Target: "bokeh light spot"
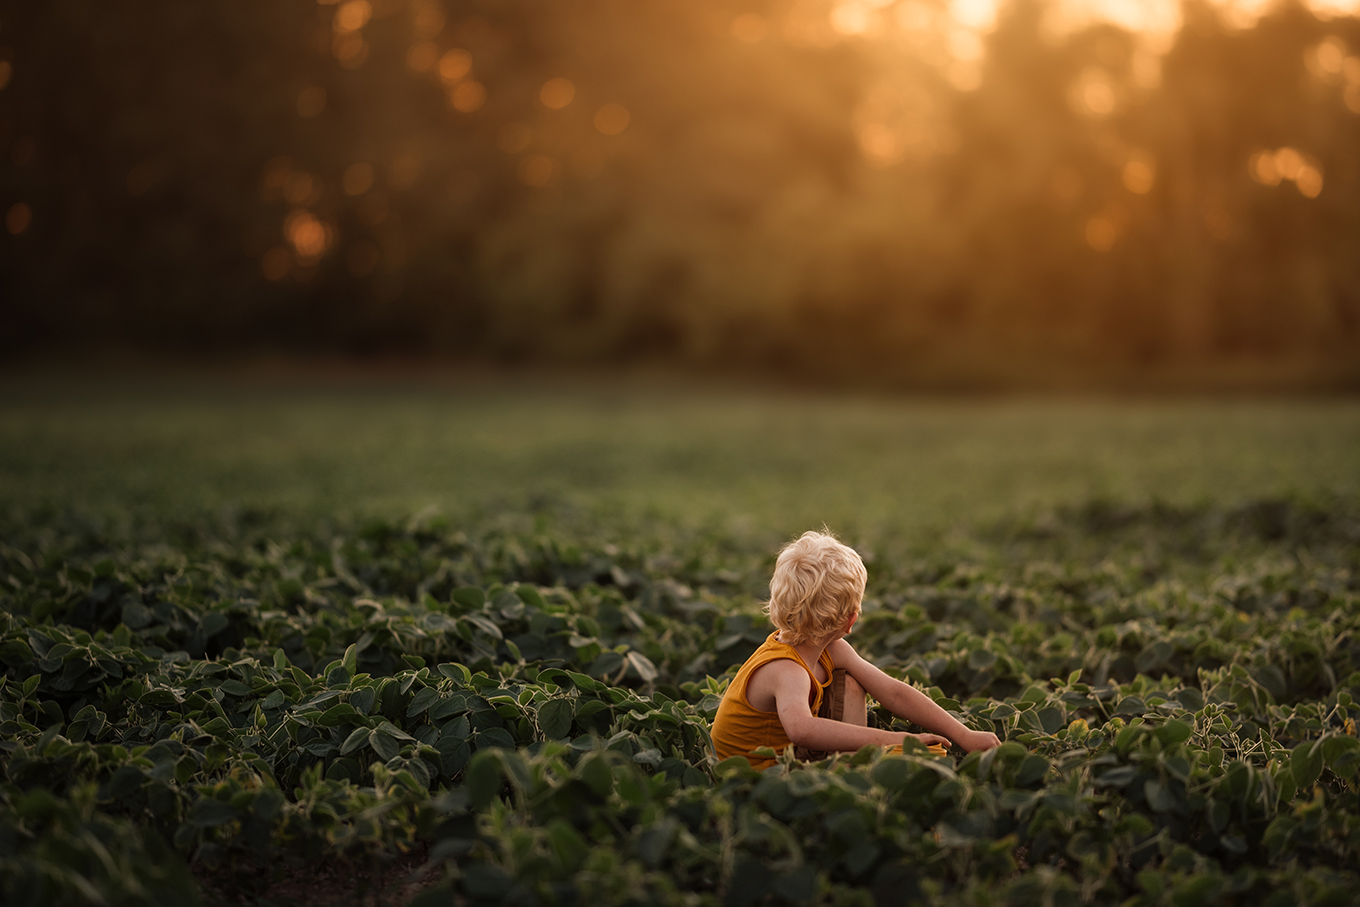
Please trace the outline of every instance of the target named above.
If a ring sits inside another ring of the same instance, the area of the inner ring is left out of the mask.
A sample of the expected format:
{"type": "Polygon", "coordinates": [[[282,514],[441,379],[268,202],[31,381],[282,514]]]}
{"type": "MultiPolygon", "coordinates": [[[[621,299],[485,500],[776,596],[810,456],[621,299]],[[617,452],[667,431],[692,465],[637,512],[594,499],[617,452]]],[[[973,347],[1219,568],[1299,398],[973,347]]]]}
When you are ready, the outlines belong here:
{"type": "Polygon", "coordinates": [[[1072,106],[1080,113],[1093,117],[1106,117],[1114,111],[1116,104],[1116,96],[1108,74],[1096,67],[1085,70],[1074,86],[1072,97],[1072,106]]]}
{"type": "Polygon", "coordinates": [[[346,194],[353,196],[362,195],[372,187],[374,180],[374,169],[369,163],[358,162],[350,165],[345,171],[342,178],[342,186],[346,194]]]}
{"type": "Polygon", "coordinates": [[[1319,197],[1323,187],[1323,176],[1320,169],[1310,163],[1305,163],[1300,168],[1295,177],[1296,187],[1303,196],[1310,199],[1319,197]]]}
{"type": "Polygon", "coordinates": [[[1276,186],[1286,180],[1293,181],[1301,194],[1308,199],[1320,196],[1324,182],[1322,166],[1318,160],[1294,148],[1286,146],[1274,151],[1258,151],[1248,158],[1248,171],[1253,180],[1265,186],[1276,186]]]}
{"type": "Polygon", "coordinates": [[[1296,150],[1290,147],[1284,147],[1275,152],[1274,159],[1275,165],[1282,178],[1290,180],[1296,179],[1304,164],[1303,156],[1296,150]]]}
{"type": "Polygon", "coordinates": [[[327,100],[327,92],[319,86],[309,86],[300,91],[296,102],[296,108],[299,115],[305,118],[313,118],[320,115],[324,111],[327,100]]]}
{"type": "Polygon", "coordinates": [[[362,65],[367,59],[369,50],[368,45],[358,33],[337,35],[333,43],[333,53],[342,66],[348,69],[355,69],[362,65]]]}
{"type": "Polygon", "coordinates": [[[373,6],[366,0],[347,0],[338,7],[333,20],[333,27],[337,33],[344,33],[355,32],[363,28],[371,19],[373,12],[373,6]]]}
{"type": "Polygon", "coordinates": [[[554,77],[545,82],[541,88],[539,98],[542,104],[549,109],[556,110],[564,108],[570,104],[574,97],[576,89],[571,81],[562,77],[554,77]]]}
{"type": "Polygon", "coordinates": [[[736,17],[731,23],[731,32],[734,37],[741,41],[748,43],[756,43],[763,39],[768,32],[769,27],[768,22],[764,17],[754,13],[746,13],[736,17]]]}
{"type": "Polygon", "coordinates": [[[884,166],[894,163],[901,159],[901,146],[895,134],[885,124],[873,123],[865,126],[859,131],[859,140],[862,152],[868,160],[877,165],[884,166]]]}
{"type": "Polygon", "coordinates": [[[1155,162],[1150,155],[1136,151],[1125,165],[1122,171],[1122,181],[1127,190],[1135,194],[1146,194],[1151,191],[1155,181],[1155,162]]]}
{"type": "Polygon", "coordinates": [[[300,261],[304,263],[313,262],[325,252],[328,244],[328,235],[325,226],[310,212],[300,209],[291,212],[285,220],[284,229],[285,236],[294,248],[300,261]]]}
{"type": "Polygon", "coordinates": [[[1343,99],[1346,106],[1352,113],[1360,114],[1360,81],[1347,86],[1343,94],[1343,99]]]}
{"type": "Polygon", "coordinates": [[[621,105],[616,103],[607,103],[599,108],[594,117],[594,124],[597,130],[606,135],[618,135],[626,129],[630,121],[629,111],[621,105]]]}
{"type": "Polygon", "coordinates": [[[949,4],[949,15],[959,24],[971,29],[988,30],[994,26],[997,12],[995,0],[953,0],[949,4]]]}
{"type": "Polygon", "coordinates": [[[1304,61],[1306,66],[1314,76],[1324,81],[1333,82],[1342,76],[1347,55],[1346,43],[1336,36],[1329,36],[1319,43],[1307,49],[1304,55],[1304,61]]]}
{"type": "Polygon", "coordinates": [[[450,93],[450,104],[459,112],[469,114],[477,111],[484,105],[486,98],[486,89],[481,83],[474,81],[466,81],[457,85],[450,93]]]}
{"type": "Polygon", "coordinates": [[[26,202],[18,202],[10,207],[7,211],[5,221],[8,232],[16,236],[22,234],[30,227],[32,219],[32,209],[26,202]]]}
{"type": "Polygon", "coordinates": [[[553,159],[545,155],[537,154],[528,157],[522,162],[519,171],[520,179],[525,185],[536,188],[542,188],[548,186],[553,180],[557,171],[557,164],[553,159]]]}
{"type": "Polygon", "coordinates": [[[1105,217],[1093,217],[1087,221],[1084,232],[1087,244],[1096,251],[1105,252],[1113,248],[1117,237],[1117,229],[1113,221],[1105,217]]]}
{"type": "Polygon", "coordinates": [[[455,48],[448,51],[439,59],[439,75],[447,83],[453,83],[463,78],[471,71],[472,59],[470,52],[461,48],[455,48]]]}
{"type": "Polygon", "coordinates": [[[412,24],[417,35],[427,39],[436,37],[443,31],[446,24],[446,16],[442,7],[438,2],[420,2],[413,4],[412,24]]]}
{"type": "Polygon", "coordinates": [[[428,72],[435,67],[440,55],[438,45],[431,41],[423,41],[415,44],[408,50],[406,57],[406,65],[413,71],[423,73],[428,72]]]}
{"type": "Polygon", "coordinates": [[[1274,153],[1262,151],[1251,155],[1248,162],[1248,170],[1253,180],[1263,185],[1270,186],[1277,186],[1281,180],[1281,174],[1276,166],[1274,153]]]}
{"type": "Polygon", "coordinates": [[[281,246],[275,246],[264,253],[261,259],[261,270],[266,279],[274,282],[284,279],[291,272],[292,260],[292,255],[289,250],[281,246]]]}
{"type": "Polygon", "coordinates": [[[830,22],[833,29],[840,34],[850,36],[861,35],[869,31],[872,21],[872,11],[867,4],[860,2],[846,2],[835,6],[830,13],[830,22]]]}

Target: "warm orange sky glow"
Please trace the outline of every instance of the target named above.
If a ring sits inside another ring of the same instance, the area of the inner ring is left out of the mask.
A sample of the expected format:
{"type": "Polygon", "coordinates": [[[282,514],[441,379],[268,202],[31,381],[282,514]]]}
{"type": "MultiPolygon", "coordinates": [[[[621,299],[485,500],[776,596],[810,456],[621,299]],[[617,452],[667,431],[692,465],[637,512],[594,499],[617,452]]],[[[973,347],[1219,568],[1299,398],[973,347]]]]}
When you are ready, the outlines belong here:
{"type": "Polygon", "coordinates": [[[1360,0],[1092,0],[521,0],[281,0],[233,7],[233,31],[219,29],[217,6],[142,21],[126,47],[92,41],[122,21],[112,9],[79,21],[47,8],[0,48],[0,275],[0,297],[32,300],[14,333],[64,340],[73,324],[95,337],[210,338],[351,350],[443,350],[535,360],[735,362],[931,385],[1072,381],[1094,373],[1133,376],[1160,369],[1172,385],[1219,368],[1229,384],[1275,369],[1263,387],[1360,375],[1360,274],[1352,254],[1360,210],[1360,0]],[[89,45],[79,66],[30,49],[89,45]]]}

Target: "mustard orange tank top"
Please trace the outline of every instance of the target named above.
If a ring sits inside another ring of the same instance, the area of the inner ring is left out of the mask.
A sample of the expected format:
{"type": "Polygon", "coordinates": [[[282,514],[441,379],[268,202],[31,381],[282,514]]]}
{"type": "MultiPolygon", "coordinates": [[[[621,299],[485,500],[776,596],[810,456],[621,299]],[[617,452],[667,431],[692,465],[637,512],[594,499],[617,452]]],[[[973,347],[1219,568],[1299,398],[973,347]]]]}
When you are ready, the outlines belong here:
{"type": "Polygon", "coordinates": [[[711,737],[717,757],[723,759],[738,755],[745,756],[758,771],[775,763],[773,758],[750,755],[757,747],[768,746],[780,753],[791,743],[776,712],[766,712],[755,709],[747,702],[746,689],[751,674],[758,668],[772,661],[784,659],[794,660],[807,671],[813,682],[815,698],[811,706],[812,714],[818,713],[826,687],[830,686],[834,663],[825,649],[819,659],[828,679],[821,683],[792,645],[777,641],[777,630],[744,663],[724,693],[711,729],[711,737]]]}

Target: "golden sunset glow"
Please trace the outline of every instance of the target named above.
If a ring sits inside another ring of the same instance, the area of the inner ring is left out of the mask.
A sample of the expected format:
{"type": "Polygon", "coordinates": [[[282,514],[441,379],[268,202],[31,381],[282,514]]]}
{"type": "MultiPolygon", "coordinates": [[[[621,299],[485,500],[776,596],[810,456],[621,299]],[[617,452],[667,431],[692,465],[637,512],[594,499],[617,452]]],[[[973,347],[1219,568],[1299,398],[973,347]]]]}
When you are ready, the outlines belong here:
{"type": "Polygon", "coordinates": [[[609,103],[600,107],[596,112],[593,121],[596,128],[603,134],[612,136],[620,134],[627,128],[631,118],[627,109],[618,103],[609,103]]]}
{"type": "MultiPolygon", "coordinates": [[[[191,4],[174,20],[147,19],[59,64],[19,41],[20,20],[0,21],[0,145],[7,241],[50,250],[63,274],[93,274],[68,236],[116,237],[104,270],[168,275],[114,284],[177,287],[185,299],[240,294],[220,307],[222,324],[258,325],[251,283],[266,285],[279,307],[279,336],[308,337],[316,312],[335,305],[334,343],[357,349],[418,341],[471,356],[523,355],[524,361],[734,363],[906,386],[986,386],[1024,379],[1066,386],[1089,373],[1200,375],[1203,369],[1305,383],[1360,373],[1360,292],[1347,239],[1360,229],[1360,0],[841,0],[461,3],[450,0],[284,0],[235,7],[229,30],[191,4]],[[233,255],[246,277],[198,284],[233,255]]],[[[87,4],[94,34],[112,34],[112,12],[87,4]]],[[[73,301],[119,292],[101,285],[72,294],[73,301]]]]}
{"type": "Polygon", "coordinates": [[[472,59],[470,52],[461,48],[453,48],[443,54],[439,61],[439,76],[447,83],[453,83],[465,77],[471,71],[472,59]]]}
{"type": "Polygon", "coordinates": [[[465,81],[456,85],[449,94],[450,102],[454,109],[465,114],[475,113],[484,105],[487,94],[485,86],[475,81],[465,81]]]}
{"type": "Polygon", "coordinates": [[[561,77],[555,77],[545,82],[540,91],[539,96],[541,103],[546,107],[552,110],[559,110],[570,104],[575,95],[576,91],[574,84],[568,79],[561,77]]]}
{"type": "Polygon", "coordinates": [[[334,18],[334,30],[338,33],[346,33],[358,31],[367,25],[373,14],[373,6],[366,0],[347,0],[339,5],[334,18]]]}

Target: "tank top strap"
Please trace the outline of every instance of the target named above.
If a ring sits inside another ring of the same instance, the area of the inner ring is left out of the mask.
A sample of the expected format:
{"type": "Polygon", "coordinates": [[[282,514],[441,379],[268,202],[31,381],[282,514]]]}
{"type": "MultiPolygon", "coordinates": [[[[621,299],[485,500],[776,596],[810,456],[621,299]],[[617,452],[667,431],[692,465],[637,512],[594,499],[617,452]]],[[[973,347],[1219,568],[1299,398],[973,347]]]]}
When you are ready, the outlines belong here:
{"type": "Polygon", "coordinates": [[[834,662],[825,650],[819,656],[818,663],[825,671],[827,677],[826,681],[819,681],[811,668],[792,645],[777,640],[778,630],[769,635],[766,640],[743,666],[738,676],[741,682],[740,696],[744,702],[746,681],[754,669],[772,661],[786,659],[795,661],[805,670],[813,684],[815,691],[814,701],[811,705],[813,713],[817,712],[825,692],[833,680],[834,662]]]}

